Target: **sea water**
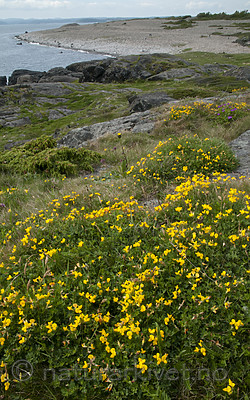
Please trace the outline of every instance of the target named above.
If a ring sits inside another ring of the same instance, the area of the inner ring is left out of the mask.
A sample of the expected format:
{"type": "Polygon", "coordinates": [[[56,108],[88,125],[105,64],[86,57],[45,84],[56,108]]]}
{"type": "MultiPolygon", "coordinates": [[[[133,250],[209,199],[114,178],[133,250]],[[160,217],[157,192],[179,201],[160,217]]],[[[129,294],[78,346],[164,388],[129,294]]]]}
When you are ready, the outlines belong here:
{"type": "Polygon", "coordinates": [[[73,63],[78,62],[102,59],[106,57],[103,55],[80,51],[52,47],[35,44],[31,44],[24,41],[17,40],[16,36],[25,32],[37,31],[41,30],[57,28],[64,24],[61,22],[37,22],[32,24],[27,22],[27,24],[23,23],[19,24],[0,24],[0,76],[10,76],[15,69],[26,69],[36,71],[47,71],[52,68],[57,67],[65,67],[73,63]],[[22,45],[18,45],[17,43],[22,43],[22,45]]]}

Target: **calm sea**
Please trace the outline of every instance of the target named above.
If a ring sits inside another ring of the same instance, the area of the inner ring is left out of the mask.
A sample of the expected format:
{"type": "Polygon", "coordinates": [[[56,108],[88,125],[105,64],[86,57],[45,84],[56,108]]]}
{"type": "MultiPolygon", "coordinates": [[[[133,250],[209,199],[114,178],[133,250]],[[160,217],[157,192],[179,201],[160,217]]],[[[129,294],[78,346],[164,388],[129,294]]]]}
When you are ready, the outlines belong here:
{"type": "Polygon", "coordinates": [[[29,23],[25,24],[6,24],[0,25],[0,76],[10,76],[15,69],[26,69],[40,71],[47,71],[52,68],[60,66],[65,67],[71,63],[99,59],[103,59],[105,56],[85,52],[77,51],[38,45],[39,44],[30,44],[26,42],[22,42],[22,45],[17,45],[19,41],[14,37],[20,33],[56,28],[62,26],[62,22],[56,22],[50,23],[38,22],[34,24],[29,23]]]}

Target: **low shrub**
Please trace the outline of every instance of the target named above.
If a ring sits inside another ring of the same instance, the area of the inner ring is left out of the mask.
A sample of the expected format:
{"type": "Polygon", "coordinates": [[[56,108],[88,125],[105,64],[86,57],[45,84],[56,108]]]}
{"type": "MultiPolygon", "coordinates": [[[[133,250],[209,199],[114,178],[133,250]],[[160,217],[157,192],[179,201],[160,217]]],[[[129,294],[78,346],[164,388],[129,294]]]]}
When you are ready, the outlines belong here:
{"type": "Polygon", "coordinates": [[[24,174],[28,173],[39,174],[44,174],[50,176],[64,175],[69,176],[74,175],[84,170],[93,171],[93,165],[97,164],[101,159],[101,155],[95,152],[83,148],[75,149],[66,147],[58,148],[56,146],[56,142],[53,138],[43,135],[43,136],[24,145],[4,152],[0,156],[0,169],[4,172],[19,173],[24,174]]]}
{"type": "Polygon", "coordinates": [[[212,138],[201,139],[196,135],[192,137],[185,136],[180,138],[170,138],[164,142],[160,141],[152,153],[141,159],[135,166],[131,166],[127,174],[131,174],[136,182],[145,181],[153,181],[162,184],[174,179],[179,176],[186,177],[201,172],[206,174],[210,174],[214,172],[226,172],[234,170],[238,166],[238,162],[230,148],[220,139],[212,138]]]}

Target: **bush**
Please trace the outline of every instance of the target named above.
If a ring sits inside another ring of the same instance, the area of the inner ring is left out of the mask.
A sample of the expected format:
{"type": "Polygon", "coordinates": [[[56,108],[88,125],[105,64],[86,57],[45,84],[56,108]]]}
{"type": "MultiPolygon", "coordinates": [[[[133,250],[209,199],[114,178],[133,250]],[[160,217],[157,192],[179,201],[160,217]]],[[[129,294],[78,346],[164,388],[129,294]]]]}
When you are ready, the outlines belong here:
{"type": "Polygon", "coordinates": [[[220,139],[201,139],[196,135],[192,137],[171,138],[158,144],[152,153],[141,159],[136,166],[132,166],[127,173],[132,175],[135,181],[151,181],[163,184],[178,177],[191,176],[200,172],[207,174],[215,172],[226,172],[234,170],[238,166],[238,162],[230,148],[220,139]]]}
{"type": "Polygon", "coordinates": [[[44,135],[37,139],[27,143],[23,146],[6,151],[0,156],[0,169],[4,172],[19,173],[24,174],[29,173],[44,174],[50,176],[66,175],[67,176],[76,174],[83,170],[93,171],[93,165],[98,163],[101,159],[101,155],[95,152],[87,150],[83,148],[78,149],[74,149],[66,147],[60,148],[56,148],[56,141],[52,138],[44,135]]]}

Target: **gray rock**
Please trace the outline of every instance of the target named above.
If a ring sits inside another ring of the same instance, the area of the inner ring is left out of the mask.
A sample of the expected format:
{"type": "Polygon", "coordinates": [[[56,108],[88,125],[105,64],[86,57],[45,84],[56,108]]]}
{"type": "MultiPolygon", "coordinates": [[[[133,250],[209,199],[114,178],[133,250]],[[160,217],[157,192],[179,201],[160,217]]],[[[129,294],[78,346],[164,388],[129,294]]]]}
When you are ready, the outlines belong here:
{"type": "Polygon", "coordinates": [[[201,70],[205,73],[211,74],[215,74],[224,72],[224,69],[222,65],[218,64],[205,64],[202,66],[200,66],[201,70]]]}
{"type": "Polygon", "coordinates": [[[155,75],[147,79],[151,81],[164,80],[168,80],[173,79],[178,80],[182,80],[196,77],[201,76],[201,72],[198,67],[194,67],[196,68],[179,68],[171,69],[155,75]]]}
{"type": "Polygon", "coordinates": [[[70,87],[70,83],[67,88],[63,83],[55,82],[56,83],[50,82],[46,82],[44,83],[35,83],[30,85],[30,87],[34,95],[37,96],[37,95],[42,97],[45,96],[61,97],[66,95],[72,93],[72,92],[69,87],[70,87]]]}
{"type": "Polygon", "coordinates": [[[240,67],[230,66],[230,67],[225,73],[226,76],[232,76],[242,80],[246,80],[246,81],[250,82],[250,66],[244,67],[240,67]]]}
{"type": "Polygon", "coordinates": [[[17,147],[21,146],[30,141],[31,140],[22,140],[18,141],[8,141],[8,142],[6,145],[5,143],[4,150],[9,150],[13,148],[13,147],[17,147]]]}
{"type": "Polygon", "coordinates": [[[34,83],[39,81],[40,80],[36,77],[38,76],[27,74],[23,74],[25,75],[18,76],[16,80],[16,84],[17,84],[21,85],[34,83]]]}
{"type": "Polygon", "coordinates": [[[12,108],[8,107],[9,108],[5,107],[1,109],[0,110],[0,119],[1,117],[5,119],[6,117],[6,119],[11,118],[13,118],[13,116],[19,115],[20,109],[19,107],[10,107],[12,108]]]}
{"type": "Polygon", "coordinates": [[[58,142],[58,146],[65,146],[77,148],[83,147],[87,141],[99,138],[105,134],[117,134],[118,132],[129,131],[133,133],[140,132],[151,132],[154,127],[157,118],[157,114],[154,114],[149,111],[144,111],[146,112],[135,113],[129,116],[119,118],[106,122],[94,124],[89,126],[85,126],[71,130],[62,138],[58,142]]]}
{"type": "Polygon", "coordinates": [[[169,102],[169,101],[173,101],[174,99],[170,97],[167,93],[158,91],[160,92],[143,93],[145,94],[136,95],[129,97],[128,100],[130,104],[130,110],[133,112],[142,112],[169,102]]]}
{"type": "Polygon", "coordinates": [[[13,71],[12,75],[9,78],[9,85],[16,85],[21,78],[23,75],[29,76],[30,81],[32,78],[32,82],[38,82],[44,74],[44,72],[27,70],[23,69],[20,69],[13,71]]]}
{"type": "Polygon", "coordinates": [[[40,105],[41,104],[47,103],[48,104],[55,105],[59,103],[63,103],[68,101],[69,100],[62,97],[51,98],[47,97],[42,97],[38,96],[37,98],[36,96],[36,103],[40,105]]]}
{"type": "Polygon", "coordinates": [[[74,111],[70,110],[69,110],[66,108],[59,108],[55,110],[51,110],[49,113],[48,119],[51,120],[56,120],[61,118],[67,115],[74,113],[74,111]]]}
{"type": "Polygon", "coordinates": [[[5,126],[8,127],[18,127],[26,125],[31,124],[31,121],[29,117],[23,117],[25,118],[16,119],[18,120],[13,120],[9,122],[6,122],[5,126]]]}
{"type": "Polygon", "coordinates": [[[237,138],[234,140],[229,144],[235,155],[238,159],[240,163],[240,165],[235,172],[242,175],[246,175],[250,176],[250,130],[247,130],[237,138]]]}
{"type": "Polygon", "coordinates": [[[175,56],[167,54],[147,54],[145,55],[133,55],[111,59],[107,59],[99,61],[94,61],[72,64],[66,67],[70,71],[74,73],[81,73],[82,75],[79,82],[100,82],[104,83],[129,81],[141,79],[146,79],[153,75],[157,74],[174,67],[176,68],[190,65],[191,63],[181,60],[175,56]]]}
{"type": "Polygon", "coordinates": [[[69,83],[80,80],[79,79],[79,78],[68,75],[57,75],[50,77],[49,77],[46,75],[40,79],[39,82],[39,83],[50,82],[64,82],[69,83]]]}

